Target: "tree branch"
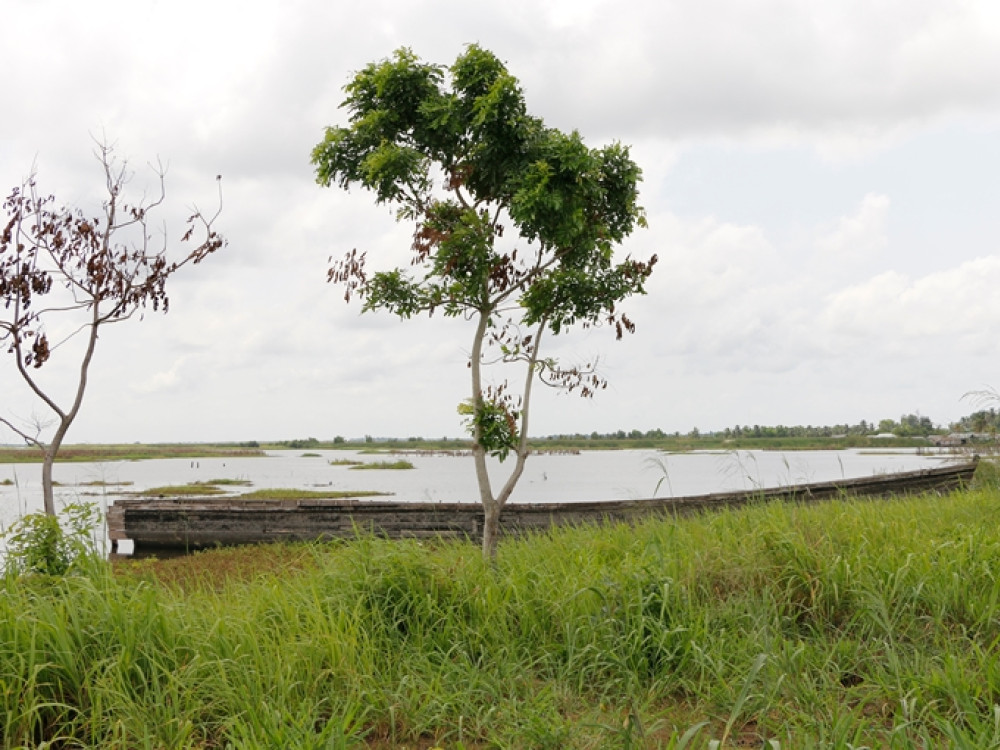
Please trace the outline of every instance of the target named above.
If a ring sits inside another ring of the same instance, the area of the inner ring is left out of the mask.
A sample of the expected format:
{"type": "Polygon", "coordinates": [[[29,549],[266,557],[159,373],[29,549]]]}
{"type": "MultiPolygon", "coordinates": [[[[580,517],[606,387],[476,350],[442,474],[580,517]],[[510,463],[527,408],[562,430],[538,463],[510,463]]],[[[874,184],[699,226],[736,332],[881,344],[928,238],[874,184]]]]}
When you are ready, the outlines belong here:
{"type": "Polygon", "coordinates": [[[44,451],[44,445],[40,440],[40,435],[42,427],[40,423],[35,422],[36,432],[33,437],[16,426],[9,420],[0,415],[0,423],[12,431],[26,443],[34,446],[44,451]]]}
{"type": "Polygon", "coordinates": [[[515,466],[511,474],[497,496],[497,502],[502,506],[507,502],[522,474],[527,456],[529,417],[533,384],[542,336],[548,320],[544,319],[538,325],[526,365],[526,373],[521,402],[519,436],[515,466]]]}
{"type": "Polygon", "coordinates": [[[13,346],[17,368],[22,378],[32,391],[54,412],[62,419],[66,416],[61,408],[56,404],[54,400],[45,393],[28,372],[24,364],[20,338],[15,338],[13,346]]]}

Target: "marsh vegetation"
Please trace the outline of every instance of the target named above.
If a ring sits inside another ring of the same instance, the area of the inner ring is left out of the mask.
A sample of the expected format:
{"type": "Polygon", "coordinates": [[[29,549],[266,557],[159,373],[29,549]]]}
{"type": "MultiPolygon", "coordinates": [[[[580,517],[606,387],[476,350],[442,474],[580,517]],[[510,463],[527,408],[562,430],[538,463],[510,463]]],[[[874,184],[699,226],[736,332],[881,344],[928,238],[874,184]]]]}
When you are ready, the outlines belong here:
{"type": "Polygon", "coordinates": [[[771,505],[683,520],[560,530],[502,543],[495,563],[486,563],[471,542],[390,542],[364,537],[348,542],[222,550],[175,560],[108,564],[93,559],[66,576],[6,575],[0,600],[0,713],[7,748],[52,740],[88,747],[298,747],[586,748],[779,747],[996,747],[998,735],[1000,612],[1000,527],[1000,489],[995,477],[982,476],[978,487],[944,497],[924,496],[891,503],[840,501],[812,507],[771,505]]]}
{"type": "Polygon", "coordinates": [[[351,462],[350,467],[351,470],[408,470],[416,468],[410,460],[400,459],[399,460],[389,461],[361,462],[351,462]]]}
{"type": "Polygon", "coordinates": [[[187,483],[189,484],[160,486],[146,489],[135,494],[145,497],[166,497],[189,496],[208,496],[225,494],[226,490],[216,484],[199,482],[187,483]]]}
{"type": "MultiPolygon", "coordinates": [[[[264,456],[265,452],[256,445],[170,444],[136,444],[112,445],[68,445],[61,448],[57,457],[57,462],[87,462],[132,461],[169,458],[227,458],[264,456]]],[[[0,463],[40,463],[45,459],[41,449],[25,447],[0,447],[0,463]]]]}

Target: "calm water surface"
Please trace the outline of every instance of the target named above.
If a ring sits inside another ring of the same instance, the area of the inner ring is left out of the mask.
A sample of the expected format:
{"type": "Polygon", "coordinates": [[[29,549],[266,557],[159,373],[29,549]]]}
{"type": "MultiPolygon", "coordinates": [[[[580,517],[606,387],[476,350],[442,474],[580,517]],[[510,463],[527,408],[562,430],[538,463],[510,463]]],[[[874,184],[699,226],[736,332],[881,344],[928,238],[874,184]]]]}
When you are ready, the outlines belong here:
{"type": "MultiPolygon", "coordinates": [[[[573,455],[549,454],[531,456],[511,502],[565,502],[678,496],[858,477],[933,467],[947,459],[942,456],[919,455],[914,451],[752,451],[669,454],[654,450],[588,451],[573,455]]],[[[356,470],[329,462],[337,458],[369,462],[389,459],[386,455],[366,455],[351,451],[316,451],[320,457],[304,457],[301,451],[269,451],[265,457],[213,459],[164,459],[94,463],[57,463],[54,468],[58,504],[86,500],[106,506],[125,494],[155,487],[221,479],[240,479],[250,482],[250,487],[233,487],[234,492],[265,488],[376,490],[392,494],[394,500],[436,502],[478,502],[472,456],[405,455],[416,467],[412,470],[356,470]],[[104,483],[109,486],[86,486],[93,483],[104,483]]],[[[0,485],[0,524],[5,525],[22,513],[41,510],[40,464],[0,464],[0,482],[10,478],[14,485],[0,485]]],[[[506,477],[510,464],[491,463],[491,475],[497,484],[506,477]]]]}

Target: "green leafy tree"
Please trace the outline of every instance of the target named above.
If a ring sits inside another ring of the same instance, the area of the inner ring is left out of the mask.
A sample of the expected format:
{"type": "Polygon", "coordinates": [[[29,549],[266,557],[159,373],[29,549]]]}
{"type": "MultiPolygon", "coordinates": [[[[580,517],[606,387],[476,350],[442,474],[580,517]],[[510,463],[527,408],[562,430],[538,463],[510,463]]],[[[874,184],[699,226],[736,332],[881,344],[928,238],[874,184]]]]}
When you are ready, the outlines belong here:
{"type": "Polygon", "coordinates": [[[900,426],[893,420],[888,418],[880,420],[878,429],[879,433],[896,433],[900,426]]]}
{"type": "Polygon", "coordinates": [[[353,250],[330,269],[329,280],[345,285],[345,297],[360,296],[365,311],[385,309],[405,319],[423,313],[467,318],[474,326],[470,356],[471,396],[460,408],[470,432],[484,520],[483,548],[485,556],[495,556],[500,513],[522,473],[526,456],[529,408],[535,379],[588,396],[606,384],[591,364],[569,368],[540,354],[544,335],[557,335],[577,326],[609,325],[619,338],[635,326],[617,307],[624,298],[641,293],[656,260],[615,259],[615,249],[645,218],[637,199],[640,171],[625,146],[617,143],[598,149],[587,148],[578,132],[564,133],[528,114],[520,85],[493,53],[471,44],[449,68],[423,62],[407,49],[398,50],[392,58],[369,64],[345,87],[349,125],[329,128],[311,155],[319,184],[347,189],[359,185],[373,191],[377,203],[395,207],[398,220],[414,222],[411,266],[367,274],[365,254],[353,250]],[[485,348],[498,352],[493,360],[524,365],[524,384],[516,397],[503,385],[484,385],[485,348]],[[516,462],[506,482],[494,493],[487,471],[487,454],[503,459],[513,454],[516,462]]]}

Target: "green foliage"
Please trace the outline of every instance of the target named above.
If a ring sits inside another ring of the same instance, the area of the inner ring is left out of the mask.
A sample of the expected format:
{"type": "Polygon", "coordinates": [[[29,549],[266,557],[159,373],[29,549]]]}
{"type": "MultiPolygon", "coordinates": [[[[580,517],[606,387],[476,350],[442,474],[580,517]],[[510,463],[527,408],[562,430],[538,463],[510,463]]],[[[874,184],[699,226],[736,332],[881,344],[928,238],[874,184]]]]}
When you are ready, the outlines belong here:
{"type": "Polygon", "coordinates": [[[899,422],[889,419],[882,419],[878,426],[879,433],[892,433],[899,437],[911,437],[918,436],[925,437],[935,432],[936,428],[928,417],[915,414],[908,414],[900,417],[899,422]]]}
{"type": "Polygon", "coordinates": [[[41,513],[26,514],[15,521],[0,538],[5,544],[4,570],[8,574],[20,575],[30,573],[61,577],[85,560],[99,555],[94,539],[94,532],[101,520],[99,511],[91,504],[75,503],[65,506],[59,517],[41,513]]]}
{"type": "Polygon", "coordinates": [[[621,143],[592,150],[577,132],[564,133],[529,115],[519,83],[492,52],[470,44],[449,69],[420,61],[409,49],[399,49],[391,58],[366,65],[345,88],[349,125],[329,128],[311,155],[319,184],[347,189],[359,185],[373,192],[376,202],[394,205],[398,220],[414,221],[411,264],[367,274],[366,255],[353,250],[330,269],[328,279],[346,286],[346,300],[359,295],[364,311],[385,310],[404,318],[437,312],[476,321],[470,360],[473,412],[469,415],[477,480],[484,505],[483,553],[495,556],[499,514],[522,473],[533,379],[588,397],[605,385],[592,366],[562,368],[555,359],[539,357],[542,333],[560,334],[576,324],[612,326],[619,338],[635,326],[617,307],[626,298],[641,293],[656,261],[615,260],[615,247],[646,220],[637,196],[641,172],[621,143]],[[519,430],[503,384],[492,391],[483,387],[484,344],[499,348],[497,360],[524,364],[526,384],[515,406],[522,422],[519,430]],[[499,493],[494,495],[485,459],[488,454],[503,459],[515,450],[517,463],[499,493]]]}
{"type": "MultiPolygon", "coordinates": [[[[980,409],[962,418],[954,426],[958,431],[996,435],[1000,430],[1000,415],[995,406],[991,406],[987,409],[980,409]]],[[[999,399],[994,392],[990,392],[994,404],[999,399]]],[[[984,397],[980,397],[979,403],[985,403],[984,397]]]]}
{"type": "Polygon", "coordinates": [[[511,412],[502,401],[484,399],[477,410],[470,399],[461,403],[458,408],[459,414],[463,415],[467,429],[472,436],[478,436],[479,442],[487,453],[503,462],[517,445],[519,438],[516,419],[517,415],[511,412]]]}
{"type": "Polygon", "coordinates": [[[149,488],[135,494],[146,497],[177,496],[207,496],[224,494],[225,490],[213,483],[192,482],[184,485],[172,485],[149,488]]]}
{"type": "Polygon", "coordinates": [[[320,441],[314,437],[310,437],[305,439],[298,439],[287,441],[285,441],[279,444],[285,447],[293,449],[312,448],[318,447],[320,445],[320,441]]]}
{"type": "MultiPolygon", "coordinates": [[[[511,410],[480,393],[481,346],[488,330],[487,343],[499,345],[502,360],[526,362],[528,372],[572,391],[594,373],[589,368],[560,370],[556,361],[538,359],[536,342],[544,330],[558,335],[575,324],[612,326],[619,338],[635,326],[617,310],[621,300],[641,293],[656,261],[615,260],[615,247],[646,220],[637,199],[641,172],[621,143],[597,149],[588,147],[578,132],[564,133],[529,115],[519,83],[492,52],[470,44],[450,68],[421,62],[409,49],[399,49],[391,58],[366,65],[345,88],[349,125],[327,128],[325,138],[311,153],[318,183],[347,189],[359,185],[373,192],[377,202],[395,205],[399,219],[416,222],[410,265],[367,274],[365,255],[352,251],[330,270],[329,279],[345,285],[347,298],[358,294],[366,311],[387,310],[403,318],[440,311],[447,316],[467,315],[479,323],[473,347],[472,378],[476,412],[471,419],[473,439],[492,456],[505,457],[516,445],[518,429],[511,423],[511,410]],[[522,335],[521,328],[534,328],[535,334],[522,335]]],[[[527,388],[517,411],[526,418],[530,392],[527,388]]],[[[580,393],[593,394],[590,384],[580,393]]]]}
{"type": "Polygon", "coordinates": [[[615,748],[788,747],[989,748],[1000,740],[1000,664],[995,656],[1000,638],[999,493],[988,489],[886,502],[837,501],[815,506],[771,505],[690,518],[561,529],[505,541],[495,564],[486,563],[468,543],[430,540],[389,541],[364,536],[350,542],[221,550],[173,560],[137,562],[43,582],[32,576],[0,580],[0,746],[150,748],[268,747],[615,748]],[[167,574],[184,569],[198,574],[186,582],[167,574]],[[242,559],[246,575],[230,569],[242,559]]]}
{"type": "Polygon", "coordinates": [[[350,462],[349,469],[352,470],[407,470],[415,468],[412,462],[401,459],[400,460],[390,461],[362,462],[350,462]]]}
{"type": "Polygon", "coordinates": [[[466,309],[492,312],[499,296],[522,295],[526,323],[546,321],[555,333],[577,321],[595,322],[613,313],[615,302],[641,291],[653,263],[612,262],[613,247],[646,221],[637,200],[640,171],[620,143],[601,149],[588,149],[578,133],[565,134],[528,115],[519,84],[493,54],[472,44],[451,68],[451,87],[444,87],[445,69],[420,62],[409,50],[399,50],[391,59],[367,65],[346,88],[351,127],[331,127],[312,155],[319,183],[347,188],[357,183],[375,192],[377,201],[397,204],[400,218],[416,219],[415,260],[430,272],[418,280],[401,267],[356,280],[350,263],[330,273],[364,296],[366,309],[386,308],[404,318],[440,307],[453,316],[466,309]],[[498,241],[504,234],[500,211],[536,250],[538,262],[518,265],[512,248],[501,250],[498,241]],[[445,173],[450,194],[442,198],[433,191],[435,171],[445,173]]]}

